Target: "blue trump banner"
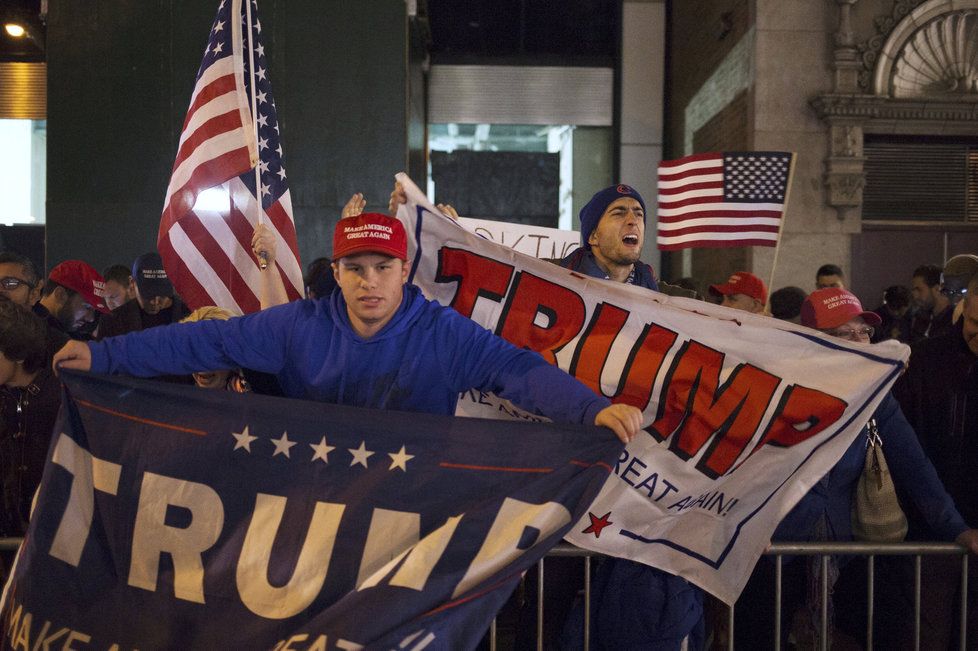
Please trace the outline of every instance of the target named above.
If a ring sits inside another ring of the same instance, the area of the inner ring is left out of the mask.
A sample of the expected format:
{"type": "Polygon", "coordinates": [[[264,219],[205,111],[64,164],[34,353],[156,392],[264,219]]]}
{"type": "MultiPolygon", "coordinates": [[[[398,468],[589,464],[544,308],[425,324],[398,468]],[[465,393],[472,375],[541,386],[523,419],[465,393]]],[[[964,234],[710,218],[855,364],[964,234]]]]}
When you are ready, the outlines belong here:
{"type": "Polygon", "coordinates": [[[568,532],[607,479],[622,447],[610,432],[599,429],[379,411],[114,378],[67,373],[63,405],[28,532],[0,606],[0,646],[7,648],[180,648],[377,649],[465,648],[475,646],[523,572],[568,532]]]}

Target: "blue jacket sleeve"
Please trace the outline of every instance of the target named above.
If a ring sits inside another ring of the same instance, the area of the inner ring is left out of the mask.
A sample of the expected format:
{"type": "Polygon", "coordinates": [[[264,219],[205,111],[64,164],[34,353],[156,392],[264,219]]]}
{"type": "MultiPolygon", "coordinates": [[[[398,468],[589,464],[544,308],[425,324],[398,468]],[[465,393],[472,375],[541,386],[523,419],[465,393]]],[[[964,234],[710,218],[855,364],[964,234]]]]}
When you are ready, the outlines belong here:
{"type": "Polygon", "coordinates": [[[438,340],[446,343],[437,349],[440,363],[455,390],[462,392],[473,388],[492,393],[511,401],[522,409],[545,416],[556,422],[592,425],[597,414],[612,403],[606,398],[599,395],[562,370],[550,364],[535,352],[518,348],[470,320],[447,308],[443,308],[450,317],[439,320],[438,340]]]}
{"type": "Polygon", "coordinates": [[[210,371],[244,367],[257,371],[275,374],[281,370],[285,362],[290,336],[289,324],[294,323],[293,315],[301,306],[301,302],[288,304],[253,314],[225,321],[213,320],[159,327],[88,343],[92,354],[91,372],[149,377],[167,374],[188,374],[199,371],[210,371]]]}
{"type": "Polygon", "coordinates": [[[968,528],[942,483],[930,461],[925,454],[914,431],[907,421],[894,397],[889,393],[877,411],[878,424],[883,444],[883,451],[895,484],[899,490],[911,498],[933,531],[943,539],[952,540],[968,528]]]}

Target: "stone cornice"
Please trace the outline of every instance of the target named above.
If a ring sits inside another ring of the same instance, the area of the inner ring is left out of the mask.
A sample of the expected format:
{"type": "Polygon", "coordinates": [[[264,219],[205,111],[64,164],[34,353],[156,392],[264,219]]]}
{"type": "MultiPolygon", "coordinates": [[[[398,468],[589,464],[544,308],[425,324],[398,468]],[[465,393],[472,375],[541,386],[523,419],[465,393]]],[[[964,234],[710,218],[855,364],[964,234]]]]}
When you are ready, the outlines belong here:
{"type": "Polygon", "coordinates": [[[963,99],[938,99],[916,100],[896,99],[871,95],[857,95],[821,94],[809,102],[822,120],[831,120],[835,118],[845,118],[860,121],[893,120],[930,121],[937,122],[970,122],[974,131],[978,134],[978,101],[963,99]]]}

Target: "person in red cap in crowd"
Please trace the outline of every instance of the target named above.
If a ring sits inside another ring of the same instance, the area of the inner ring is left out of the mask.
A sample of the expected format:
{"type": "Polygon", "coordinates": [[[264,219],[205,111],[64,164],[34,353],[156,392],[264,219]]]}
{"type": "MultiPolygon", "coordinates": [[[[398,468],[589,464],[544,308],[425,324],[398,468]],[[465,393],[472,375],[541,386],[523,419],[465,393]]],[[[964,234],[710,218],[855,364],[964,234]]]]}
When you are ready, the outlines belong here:
{"type": "Polygon", "coordinates": [[[59,264],[52,269],[43,287],[40,300],[34,306],[34,312],[47,321],[49,326],[66,333],[70,336],[95,321],[95,312],[110,313],[103,300],[104,288],[104,281],[101,275],[91,266],[81,260],[69,260],[59,264]]]}
{"type": "Polygon", "coordinates": [[[620,404],[614,405],[532,351],[519,349],[453,310],[426,299],[418,288],[408,283],[407,236],[400,221],[382,214],[366,213],[339,221],[334,232],[334,273],[340,289],[324,299],[297,301],[226,321],[212,320],[154,328],[94,343],[70,342],[54,356],[55,367],[144,376],[189,374],[199,370],[243,367],[276,375],[286,396],[347,405],[453,415],[459,394],[472,389],[493,392],[527,410],[560,422],[607,426],[623,441],[631,440],[641,428],[642,414],[637,408],[620,404]]]}
{"type": "Polygon", "coordinates": [[[711,285],[708,289],[713,296],[722,298],[720,305],[756,314],[763,314],[767,301],[768,294],[766,285],[760,278],[753,274],[745,271],[738,271],[730,276],[726,283],[711,285]]]}
{"type": "MultiPolygon", "coordinates": [[[[946,490],[894,397],[888,392],[867,423],[867,431],[878,433],[884,454],[897,490],[922,513],[932,534],[946,541],[953,540],[978,554],[978,531],[968,527],[946,490]]],[[[780,524],[772,537],[773,542],[815,542],[852,540],[852,506],[857,485],[864,469],[867,437],[860,433],[835,465],[796,505],[780,524]]],[[[842,288],[830,287],[815,291],[806,298],[801,310],[801,324],[837,338],[869,346],[874,328],[882,322],[879,316],[864,309],[856,296],[842,288]]],[[[773,633],[775,568],[772,557],[762,557],[738,600],[735,610],[735,646],[739,648],[773,648],[773,633]]],[[[813,565],[790,558],[783,565],[781,644],[785,648],[794,613],[805,607],[814,618],[804,617],[808,636],[819,630],[820,603],[810,601],[809,586],[816,585],[819,558],[813,565]]],[[[806,648],[819,646],[807,638],[801,645],[806,648]]],[[[839,568],[834,567],[829,570],[831,577],[839,568]]],[[[837,558],[831,557],[830,564],[836,564],[837,558]]]]}

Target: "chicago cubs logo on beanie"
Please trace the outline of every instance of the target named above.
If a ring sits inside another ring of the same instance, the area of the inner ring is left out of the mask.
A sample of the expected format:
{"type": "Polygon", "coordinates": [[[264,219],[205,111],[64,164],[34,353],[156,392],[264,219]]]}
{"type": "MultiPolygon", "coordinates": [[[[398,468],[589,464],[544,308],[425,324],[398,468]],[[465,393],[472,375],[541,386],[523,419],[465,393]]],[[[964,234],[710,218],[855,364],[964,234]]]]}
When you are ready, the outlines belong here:
{"type": "Polygon", "coordinates": [[[618,199],[625,197],[631,197],[638,201],[643,211],[643,223],[645,222],[644,215],[646,208],[644,200],[640,194],[632,187],[624,184],[618,184],[606,188],[596,193],[580,211],[581,235],[581,245],[586,250],[590,250],[591,246],[588,242],[590,235],[596,227],[609,205],[618,199]]]}
{"type": "Polygon", "coordinates": [[[341,219],[334,230],[333,247],[333,260],[352,255],[362,253],[379,253],[403,260],[407,260],[407,237],[403,226],[399,220],[380,213],[363,213],[355,217],[341,219]]]}

